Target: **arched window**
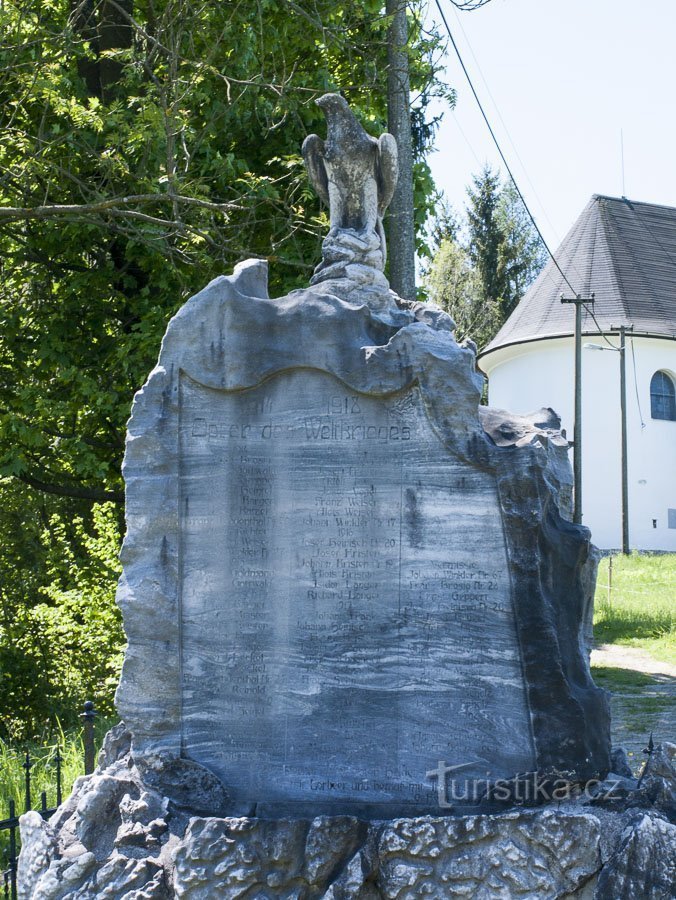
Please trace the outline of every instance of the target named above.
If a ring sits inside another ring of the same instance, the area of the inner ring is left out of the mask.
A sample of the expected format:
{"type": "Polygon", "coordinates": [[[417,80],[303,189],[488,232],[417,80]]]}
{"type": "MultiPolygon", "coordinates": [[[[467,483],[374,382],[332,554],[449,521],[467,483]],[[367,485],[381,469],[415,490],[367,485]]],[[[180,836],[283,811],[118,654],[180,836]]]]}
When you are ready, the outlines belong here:
{"type": "Polygon", "coordinates": [[[676,388],[672,379],[666,372],[658,371],[652,376],[650,387],[651,411],[651,417],[654,419],[671,420],[676,420],[676,388]]]}

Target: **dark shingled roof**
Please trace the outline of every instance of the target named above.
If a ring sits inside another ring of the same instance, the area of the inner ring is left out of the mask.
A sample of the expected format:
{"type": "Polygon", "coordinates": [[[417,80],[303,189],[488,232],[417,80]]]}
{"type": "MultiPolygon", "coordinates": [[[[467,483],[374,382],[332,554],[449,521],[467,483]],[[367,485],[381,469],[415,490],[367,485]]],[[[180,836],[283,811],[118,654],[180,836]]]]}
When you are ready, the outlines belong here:
{"type": "MultiPolygon", "coordinates": [[[[555,257],[577,293],[586,296],[595,293],[594,315],[602,329],[607,330],[613,325],[634,325],[634,333],[676,338],[676,208],[598,195],[594,195],[559,247],[555,257]]],[[[572,293],[551,259],[507,321],[482,355],[500,347],[544,338],[571,335],[574,328],[574,305],[560,303],[561,294],[571,297],[572,293]]],[[[594,334],[598,331],[590,315],[583,309],[583,334],[594,334]]]]}

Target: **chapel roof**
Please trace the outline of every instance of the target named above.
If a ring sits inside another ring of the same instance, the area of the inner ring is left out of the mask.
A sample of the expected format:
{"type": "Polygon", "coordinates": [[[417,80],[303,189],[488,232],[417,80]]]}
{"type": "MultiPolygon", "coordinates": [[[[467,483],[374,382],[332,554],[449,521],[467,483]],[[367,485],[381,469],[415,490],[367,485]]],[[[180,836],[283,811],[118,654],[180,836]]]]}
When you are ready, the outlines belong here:
{"type": "MultiPolygon", "coordinates": [[[[576,292],[583,296],[595,293],[594,315],[602,330],[608,331],[611,326],[634,325],[634,334],[654,335],[676,338],[676,208],[594,194],[554,255],[576,292]]],[[[561,295],[573,296],[571,289],[551,259],[482,355],[502,347],[547,338],[572,335],[574,327],[574,304],[561,304],[561,295]]],[[[583,308],[583,334],[598,334],[598,329],[589,312],[583,308]]]]}

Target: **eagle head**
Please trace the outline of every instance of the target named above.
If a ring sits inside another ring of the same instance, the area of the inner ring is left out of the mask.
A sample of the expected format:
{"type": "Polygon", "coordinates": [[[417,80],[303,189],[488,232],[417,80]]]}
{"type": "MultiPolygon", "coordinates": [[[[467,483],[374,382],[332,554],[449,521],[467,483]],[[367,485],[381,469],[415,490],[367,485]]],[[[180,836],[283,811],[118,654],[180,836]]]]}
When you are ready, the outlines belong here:
{"type": "Polygon", "coordinates": [[[328,93],[316,100],[316,104],[327,114],[351,113],[346,99],[339,94],[332,93],[328,93]]]}
{"type": "Polygon", "coordinates": [[[325,114],[327,125],[327,151],[331,157],[335,152],[344,153],[350,148],[354,150],[368,148],[376,142],[368,136],[350,108],[346,99],[337,93],[328,93],[319,98],[316,102],[325,114]]]}

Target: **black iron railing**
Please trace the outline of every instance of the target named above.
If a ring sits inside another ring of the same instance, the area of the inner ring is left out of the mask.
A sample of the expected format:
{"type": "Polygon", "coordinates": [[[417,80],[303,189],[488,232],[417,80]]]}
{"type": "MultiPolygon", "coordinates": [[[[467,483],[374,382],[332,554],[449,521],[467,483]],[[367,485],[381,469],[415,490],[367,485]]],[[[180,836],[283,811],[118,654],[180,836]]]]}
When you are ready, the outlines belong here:
{"type": "MultiPolygon", "coordinates": [[[[24,773],[24,799],[23,810],[17,812],[15,800],[8,800],[8,817],[0,821],[0,831],[9,830],[9,840],[6,858],[3,862],[5,869],[0,873],[4,900],[17,900],[17,873],[19,850],[18,834],[19,830],[19,817],[22,813],[33,810],[33,789],[31,772],[36,762],[27,751],[22,766],[24,773]]],[[[80,716],[83,721],[84,775],[92,774],[95,766],[95,753],[94,722],[96,715],[93,702],[89,701],[84,705],[84,711],[80,716]]],[[[53,765],[55,784],[56,806],[48,808],[46,791],[41,791],[40,806],[36,811],[46,820],[54,814],[62,802],[62,770],[63,758],[58,747],[56,753],[50,761],[53,765]]]]}

